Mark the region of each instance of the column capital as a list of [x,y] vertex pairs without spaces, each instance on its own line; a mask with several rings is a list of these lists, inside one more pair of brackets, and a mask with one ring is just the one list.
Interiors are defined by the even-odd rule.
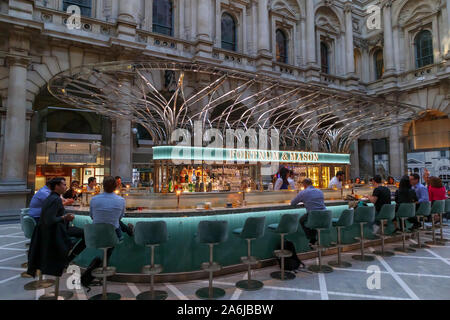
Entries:
[[382,8],[391,8],[393,1],[394,0],[383,0],[381,3]]
[[6,61],[9,67],[10,66],[23,66],[21,67],[27,68],[31,63],[31,57],[25,56],[10,55],[12,54],[6,56]]
[[344,13],[349,14],[353,13],[352,12],[352,10],[353,6],[351,1],[348,1],[344,3]]

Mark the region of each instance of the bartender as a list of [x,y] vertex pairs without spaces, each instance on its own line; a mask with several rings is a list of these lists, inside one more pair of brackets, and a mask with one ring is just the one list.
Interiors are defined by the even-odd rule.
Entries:
[[333,188],[342,189],[342,182],[344,178],[344,173],[343,171],[339,171],[335,174],[337,175],[331,179],[328,188],[331,189]]

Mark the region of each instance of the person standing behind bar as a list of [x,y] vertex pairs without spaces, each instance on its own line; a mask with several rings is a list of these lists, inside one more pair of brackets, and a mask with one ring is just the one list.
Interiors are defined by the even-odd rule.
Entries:
[[331,189],[335,187],[339,189],[342,189],[342,182],[344,178],[344,173],[343,171],[339,171],[335,174],[337,175],[331,179],[329,184],[328,188]]
[[274,190],[288,190],[290,184],[288,180],[289,171],[287,168],[283,167],[282,167],[280,171],[280,176],[276,181],[275,183]]
[[96,188],[95,188],[97,184],[96,182],[96,178],[94,177],[90,177],[88,180],[87,191],[90,192],[95,192],[96,190]]
[[309,228],[305,227],[309,212],[313,210],[327,210],[324,201],[324,196],[322,191],[314,187],[311,179],[307,178],[302,181],[305,190],[299,192],[295,198],[291,202],[291,206],[295,206],[301,202],[304,204],[307,213],[300,218],[300,223],[311,245],[315,244],[317,240],[316,237],[317,231]]

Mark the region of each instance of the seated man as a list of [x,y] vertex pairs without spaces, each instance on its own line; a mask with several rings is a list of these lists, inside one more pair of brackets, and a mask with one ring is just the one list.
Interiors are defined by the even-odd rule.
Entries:
[[51,193],[52,192],[50,188],[50,181],[51,180],[47,181],[46,185],[37,191],[33,196],[30,203],[29,216],[30,216],[35,219],[37,225],[39,222],[39,220],[41,216],[42,207],[44,203],[44,202]]
[[[75,218],[72,214],[66,214],[62,201],[61,196],[66,190],[66,183],[64,178],[54,178],[48,183],[51,192],[44,202],[42,208],[41,216],[38,224],[33,234],[28,255],[28,274],[34,276],[38,268],[43,274],[57,276],[61,276],[68,263],[76,257],[85,247],[83,230],[79,228],[69,226],[69,222]],[[82,239],[75,247],[71,237]]]
[[[370,202],[374,204],[376,215],[377,216],[381,209],[384,204],[391,204],[391,194],[390,189],[382,185],[382,179],[380,175],[375,175],[372,181],[374,188],[372,195],[368,196]],[[378,225],[380,223],[375,221],[372,225],[374,233],[378,233],[380,229]]]
[[312,245],[316,243],[317,239],[316,238],[317,231],[309,228],[305,227],[309,212],[315,210],[327,210],[324,201],[324,196],[322,191],[318,189],[314,188],[313,184],[311,179],[307,178],[302,181],[305,190],[299,192],[295,198],[291,201],[291,205],[294,206],[301,202],[303,203],[306,209],[307,213],[301,217],[300,222],[305,233],[307,237]]

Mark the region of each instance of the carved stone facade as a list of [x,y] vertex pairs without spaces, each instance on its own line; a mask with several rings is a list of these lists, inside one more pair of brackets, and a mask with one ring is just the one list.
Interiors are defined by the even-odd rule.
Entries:
[[[25,206],[25,195],[34,187],[27,180],[27,164],[18,169],[23,156],[28,157],[31,116],[37,103],[36,98],[45,89],[48,82],[57,73],[85,64],[121,60],[145,60],[155,58],[173,61],[193,61],[245,71],[257,72],[301,82],[317,82],[332,88],[359,92],[422,106],[424,110],[435,110],[450,115],[450,94],[448,84],[450,80],[450,0],[408,0],[382,1],[380,12],[381,29],[368,29],[366,21],[369,15],[366,8],[380,1],[313,0],[172,0],[172,34],[168,35],[153,32],[153,0],[92,0],[90,15],[81,17],[81,29],[69,30],[65,24],[70,15],[63,11],[64,0],[0,0],[0,56],[1,158],[0,204],[8,200],[14,208]],[[390,174],[400,176],[405,170],[404,159],[398,156],[403,153],[403,127],[393,131],[380,133],[374,138],[387,138],[391,141],[390,160]],[[415,38],[421,30],[428,30],[432,33],[433,63],[420,68],[416,67]],[[236,51],[223,50],[221,46],[221,16],[226,12],[234,17],[236,26]],[[275,34],[280,28],[287,37],[287,63],[277,62]],[[132,157],[116,157],[112,150],[112,167],[131,173]],[[385,73],[377,80],[377,68],[374,55],[377,49],[383,49]],[[328,74],[321,73],[321,42],[329,47]],[[185,79],[187,90],[195,90],[197,79]],[[360,175],[359,162],[356,157],[352,172],[354,176]],[[113,135],[119,145],[129,143],[130,136],[124,133],[124,141]],[[17,122],[27,134],[16,134],[13,127]],[[146,152],[143,148],[133,147],[131,153]],[[114,164],[114,158],[128,163]],[[25,61],[28,63],[15,63],[10,61]],[[22,85],[14,86],[22,80]],[[402,150],[394,150],[393,145]],[[11,157],[20,161],[10,161]]]

